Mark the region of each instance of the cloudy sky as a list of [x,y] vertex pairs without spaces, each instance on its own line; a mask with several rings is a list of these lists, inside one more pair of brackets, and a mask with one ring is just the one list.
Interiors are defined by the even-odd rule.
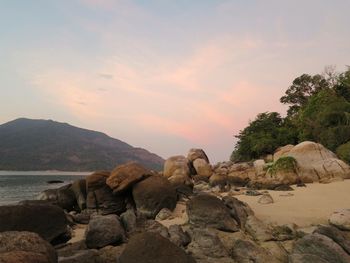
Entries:
[[326,65],[336,65],[339,71],[344,70],[346,64],[350,64],[350,1],[346,0],[259,0],[89,0],[0,0],[0,124],[19,117],[51,119],[90,129],[101,131],[135,146],[143,147],[166,158],[175,154],[185,154],[190,147],[201,147],[207,152],[212,161],[227,160],[234,146],[234,134],[245,127],[259,112],[270,111],[285,112],[285,107],[279,103],[279,99],[295,77],[305,73],[321,73]]

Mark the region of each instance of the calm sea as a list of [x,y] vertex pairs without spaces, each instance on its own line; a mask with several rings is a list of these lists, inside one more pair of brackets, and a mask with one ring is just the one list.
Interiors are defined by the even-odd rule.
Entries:
[[[78,179],[82,178],[91,173],[87,172],[83,173],[79,172],[16,172],[0,171],[0,205],[10,204],[14,204],[22,200],[26,200],[35,199],[38,194],[46,189],[50,189],[57,188],[70,183]],[[60,180],[65,183],[51,184],[46,183],[51,180]]]

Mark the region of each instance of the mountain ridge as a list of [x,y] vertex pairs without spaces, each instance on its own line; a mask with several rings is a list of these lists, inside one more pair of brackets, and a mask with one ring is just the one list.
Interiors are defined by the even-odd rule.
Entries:
[[163,158],[142,148],[132,146],[118,139],[113,138],[102,132],[81,128],[65,123],[49,120],[37,119],[19,118],[0,125],[0,170],[11,170],[34,171],[45,170],[78,171],[89,171],[105,169],[109,170],[120,164],[130,161],[136,161],[143,165],[152,169],[160,169],[164,162]]

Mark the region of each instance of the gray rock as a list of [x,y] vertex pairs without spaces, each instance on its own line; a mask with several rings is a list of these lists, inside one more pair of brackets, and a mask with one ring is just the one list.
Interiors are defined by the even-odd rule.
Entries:
[[335,212],[330,216],[329,220],[330,224],[331,224],[342,230],[345,230],[350,231],[350,209],[344,209]]
[[257,245],[251,241],[238,239],[234,242],[233,248],[230,252],[231,257],[236,261],[234,262],[245,263],[252,263],[250,262],[259,263],[268,263],[272,262],[271,258],[265,249],[262,248]]
[[120,219],[126,231],[129,232],[133,231],[136,227],[137,218],[134,211],[132,209],[128,209],[128,210],[120,215]]
[[272,231],[272,235],[278,240],[281,241],[292,240],[296,238],[297,236],[296,225],[292,224],[288,224],[290,225],[282,225],[273,227]]
[[189,222],[194,225],[205,227],[212,227],[220,230],[233,232],[238,231],[238,227],[236,221],[231,217],[229,209],[225,205],[221,200],[211,195],[202,194],[192,198],[191,200],[187,202],[187,213],[189,218]]
[[57,262],[57,255],[55,250],[48,242],[44,240],[36,233],[28,232],[9,231],[0,233],[0,263],[13,263],[22,262],[35,263],[42,262],[53,263]]
[[323,235],[328,237],[338,244],[339,245],[350,255],[350,240],[347,235],[335,227],[331,226],[320,226],[313,232],[315,233]]
[[194,263],[196,262],[191,256],[186,254],[185,251],[169,241],[169,240],[159,235],[154,233],[145,232],[140,234],[133,236],[128,243],[125,248],[118,260],[118,263],[165,263],[163,262],[172,263]]
[[87,208],[86,203],[87,194],[86,185],[86,181],[85,179],[81,179],[79,180],[74,181],[71,187],[71,189],[73,192],[75,196],[76,201],[81,211]]
[[92,218],[89,223],[85,233],[86,239],[86,244],[88,248],[101,248],[108,245],[113,244],[119,244],[123,242],[124,238],[124,230],[117,216],[115,215],[108,215],[106,216],[97,216]]
[[246,232],[253,237],[254,240],[262,242],[273,240],[274,240],[271,229],[265,224],[254,216],[248,216],[245,226]]
[[274,203],[274,201],[271,195],[267,193],[268,194],[264,194],[259,198],[258,203],[263,204],[269,204]]
[[350,257],[343,249],[343,248],[336,243],[331,239],[323,235],[322,235],[316,233],[314,234],[307,235],[300,239],[296,242],[294,247],[292,256],[293,258],[293,254],[312,255],[318,257],[326,262],[333,263],[350,263]]
[[76,210],[77,206],[76,199],[74,193],[71,189],[71,184],[69,184],[56,189],[49,189],[44,191],[38,195],[37,199],[40,200],[44,200],[49,202],[55,205],[57,205],[64,209],[68,211]]
[[329,263],[329,261],[323,259],[315,255],[309,254],[292,254],[291,256],[290,254],[289,261],[291,263]]
[[254,213],[252,209],[246,203],[241,201],[234,197],[230,196],[224,196],[222,200],[226,206],[230,209],[230,213],[232,217],[236,220],[241,227],[242,228],[244,228],[247,219],[249,215],[254,215]]
[[61,263],[100,263],[99,258],[99,254],[97,250],[95,249],[90,249],[86,250],[80,250],[74,251],[74,253],[72,255],[68,256],[59,257],[58,262]]
[[183,231],[183,229],[178,225],[171,225],[168,230],[170,237],[170,241],[180,247],[184,247],[188,245],[191,241],[191,239],[189,235]]

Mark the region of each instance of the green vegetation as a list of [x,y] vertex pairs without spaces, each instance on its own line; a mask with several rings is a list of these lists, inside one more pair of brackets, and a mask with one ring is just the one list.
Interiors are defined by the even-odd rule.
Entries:
[[[322,144],[333,151],[337,150],[340,146],[350,142],[350,69],[342,73],[337,73],[333,70],[328,68],[324,75],[312,75],[304,74],[294,80],[291,86],[286,90],[285,95],[280,98],[281,103],[289,105],[287,116],[283,118],[278,112],[267,112],[258,114],[254,121],[250,122],[248,126],[241,131],[235,136],[238,140],[231,156],[231,161],[248,161],[252,159],[260,158],[268,154],[272,154],[278,147],[288,144],[295,144],[307,140],[318,142]],[[349,162],[350,157],[347,154],[343,159]],[[341,148],[342,156],[344,156],[344,148]]]
[[277,173],[278,171],[291,172],[296,171],[297,166],[297,162],[294,157],[286,156],[287,157],[282,157],[280,158],[275,162],[267,166],[268,167],[267,172],[273,175]]
[[339,157],[340,158],[344,161],[348,163],[350,163],[350,141],[346,143],[342,145],[341,145],[337,148],[336,153]]

